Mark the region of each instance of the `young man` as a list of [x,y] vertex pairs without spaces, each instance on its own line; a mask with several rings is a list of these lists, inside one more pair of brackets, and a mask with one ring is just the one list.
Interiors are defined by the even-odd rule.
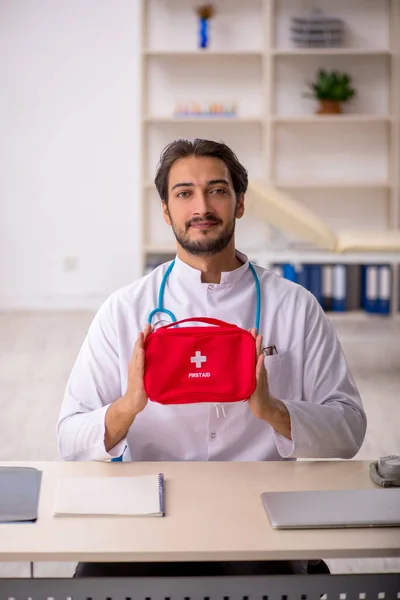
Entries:
[[[59,449],[64,460],[105,460],[121,455],[127,447],[131,460],[161,461],[176,460],[197,461],[218,460],[222,461],[275,460],[302,458],[351,458],[357,453],[365,437],[366,418],[357,389],[349,371],[340,344],[330,323],[314,296],[303,288],[259,267],[255,267],[261,286],[261,319],[258,333],[254,328],[256,309],[255,281],[247,257],[235,249],[235,221],[244,215],[248,174],[232,151],[224,144],[199,139],[192,142],[179,140],[169,145],[162,154],[155,181],[161,199],[164,220],[173,230],[177,243],[177,256],[165,288],[164,305],[178,320],[194,316],[215,317],[252,331],[259,356],[256,367],[257,387],[248,401],[224,405],[221,412],[214,405],[200,404],[163,406],[148,400],[143,388],[144,358],[143,343],[151,328],[147,323],[149,314],[156,305],[160,287],[169,264],[162,264],[150,274],[113,294],[101,307],[90,328],[68,382],[58,425]],[[277,354],[262,353],[262,347],[276,347]]]

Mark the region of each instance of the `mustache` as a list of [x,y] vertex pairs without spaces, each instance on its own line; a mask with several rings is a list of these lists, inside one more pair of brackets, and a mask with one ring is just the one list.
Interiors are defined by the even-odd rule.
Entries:
[[188,229],[192,224],[200,222],[208,222],[217,224],[221,224],[222,221],[216,217],[211,215],[209,215],[205,217],[195,217],[189,221],[186,222],[186,229]]

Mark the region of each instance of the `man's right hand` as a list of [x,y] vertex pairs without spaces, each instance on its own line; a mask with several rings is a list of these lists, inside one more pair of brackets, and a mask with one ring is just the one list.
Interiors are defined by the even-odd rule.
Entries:
[[146,338],[154,329],[148,324],[144,327],[144,331],[139,333],[128,368],[128,378],[127,389],[124,395],[112,403],[107,410],[105,418],[105,433],[104,442],[107,453],[126,436],[136,416],[143,411],[147,404],[148,398],[144,388],[143,382],[145,363],[145,358],[144,343]]
[[147,323],[143,332],[139,332],[132,357],[128,369],[128,379],[127,390],[124,396],[126,403],[131,407],[133,415],[135,416],[145,409],[148,401],[148,397],[144,389],[143,381],[145,364],[145,358],[144,343],[149,334],[153,331],[153,327]]

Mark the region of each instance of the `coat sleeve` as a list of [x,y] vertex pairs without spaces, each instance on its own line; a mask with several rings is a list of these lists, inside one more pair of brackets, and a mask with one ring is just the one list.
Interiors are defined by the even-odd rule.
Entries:
[[121,396],[121,383],[118,350],[117,337],[112,318],[112,296],[101,307],[92,322],[74,365],[67,384],[57,425],[57,434],[59,451],[63,460],[89,460],[104,461],[121,455],[125,447],[125,440],[121,440],[110,452],[106,451],[104,443],[105,429],[105,415],[111,403]]
[[367,421],[360,396],[347,364],[341,345],[331,323],[314,296],[309,294],[306,318],[303,357],[303,381],[301,401],[282,400],[290,413],[292,441],[275,432],[277,448],[283,458],[295,457],[300,458],[339,458],[346,459],[354,457],[362,445],[365,436]]

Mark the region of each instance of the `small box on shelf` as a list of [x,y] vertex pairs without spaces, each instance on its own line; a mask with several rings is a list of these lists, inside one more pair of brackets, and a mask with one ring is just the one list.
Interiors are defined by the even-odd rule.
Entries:
[[176,104],[174,112],[174,117],[179,118],[192,117],[224,117],[231,118],[236,117],[237,112],[236,103],[228,103],[212,102],[208,104],[192,103],[180,103]]

